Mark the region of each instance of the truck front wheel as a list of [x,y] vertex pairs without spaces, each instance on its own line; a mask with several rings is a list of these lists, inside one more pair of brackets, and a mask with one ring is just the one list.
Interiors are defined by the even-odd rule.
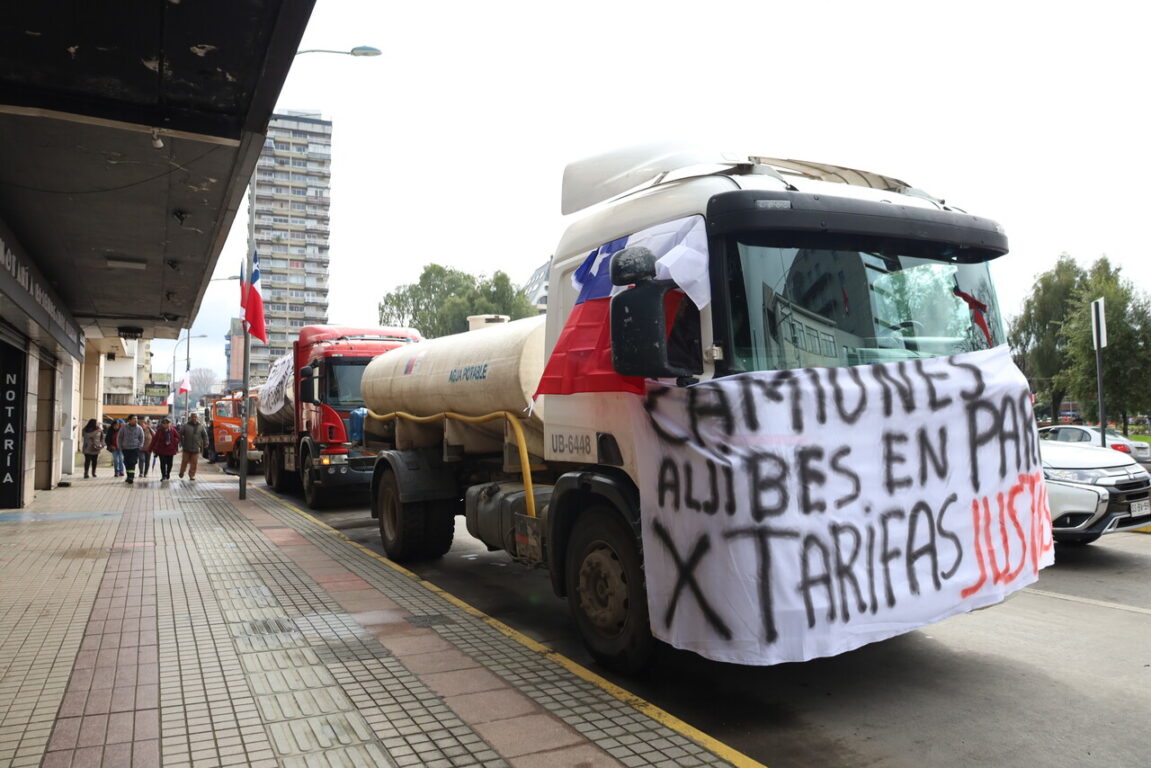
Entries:
[[581,512],[575,523],[566,552],[566,579],[570,609],[586,646],[597,662],[610,669],[625,674],[634,674],[646,666],[655,647],[650,630],[647,602],[640,558],[634,535],[617,515],[602,507],[594,507]]
[[310,453],[305,453],[302,460],[300,474],[305,500],[309,507],[313,509],[320,509],[327,500],[327,496],[323,489],[316,484],[314,472],[314,462]]

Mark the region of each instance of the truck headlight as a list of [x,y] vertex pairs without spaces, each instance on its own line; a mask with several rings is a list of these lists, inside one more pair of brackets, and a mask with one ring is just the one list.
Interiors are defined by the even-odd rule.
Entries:
[[1047,479],[1088,484],[1095,484],[1101,479],[1107,476],[1107,473],[1101,469],[1044,468],[1044,474]]

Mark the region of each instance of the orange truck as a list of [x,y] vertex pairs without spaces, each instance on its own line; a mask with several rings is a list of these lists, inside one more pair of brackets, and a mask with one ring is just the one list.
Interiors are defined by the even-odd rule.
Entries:
[[[209,444],[206,448],[208,458],[216,459],[223,458],[231,469],[239,466],[240,457],[239,443],[243,427],[241,408],[243,397],[242,392],[235,392],[212,400],[205,409],[206,428],[209,435]],[[248,418],[248,464],[259,463],[262,459],[262,451],[253,447],[256,436],[256,408],[258,391],[252,391],[249,397]]]

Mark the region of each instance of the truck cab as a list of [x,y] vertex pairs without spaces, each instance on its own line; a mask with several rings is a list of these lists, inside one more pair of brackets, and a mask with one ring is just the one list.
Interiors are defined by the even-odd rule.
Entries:
[[[242,434],[242,394],[234,393],[232,395],[212,400],[205,409],[205,420],[209,438],[209,444],[206,449],[209,458],[216,460],[222,457],[230,469],[238,467],[240,459],[240,438]],[[259,463],[262,459],[262,451],[252,446],[257,433],[255,411],[258,395],[254,392],[249,395],[248,418],[248,464]]]
[[[641,147],[574,162],[565,170],[562,213],[583,215],[566,228],[552,259],[544,330],[535,319],[433,341],[373,361],[365,376],[364,393],[372,411],[395,425],[393,439],[377,459],[372,499],[386,554],[398,560],[440,556],[452,545],[452,517],[463,514],[472,535],[523,563],[547,568],[592,656],[609,668],[630,673],[643,667],[658,639],[716,660],[768,665],[835,654],[1004,599],[1051,562],[1050,525],[1027,382],[1011,361],[988,263],[1008,252],[1004,230],[892,177],[823,163],[666,147]],[[1001,532],[989,533],[997,499]],[[1013,570],[985,569],[1011,559]]]

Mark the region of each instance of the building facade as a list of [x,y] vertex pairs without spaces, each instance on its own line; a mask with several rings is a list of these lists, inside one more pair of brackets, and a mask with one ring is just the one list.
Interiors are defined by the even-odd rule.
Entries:
[[[330,172],[332,122],[322,119],[318,113],[289,111],[274,115],[269,123],[268,137],[258,163],[248,214],[254,217],[254,244],[249,241],[249,250],[259,254],[261,276],[260,282],[266,317],[267,344],[251,339],[251,384],[260,384],[266,379],[272,361],[290,351],[292,341],[302,326],[327,323],[328,311]],[[229,379],[233,371],[232,360],[242,355],[242,346],[230,345]]]

